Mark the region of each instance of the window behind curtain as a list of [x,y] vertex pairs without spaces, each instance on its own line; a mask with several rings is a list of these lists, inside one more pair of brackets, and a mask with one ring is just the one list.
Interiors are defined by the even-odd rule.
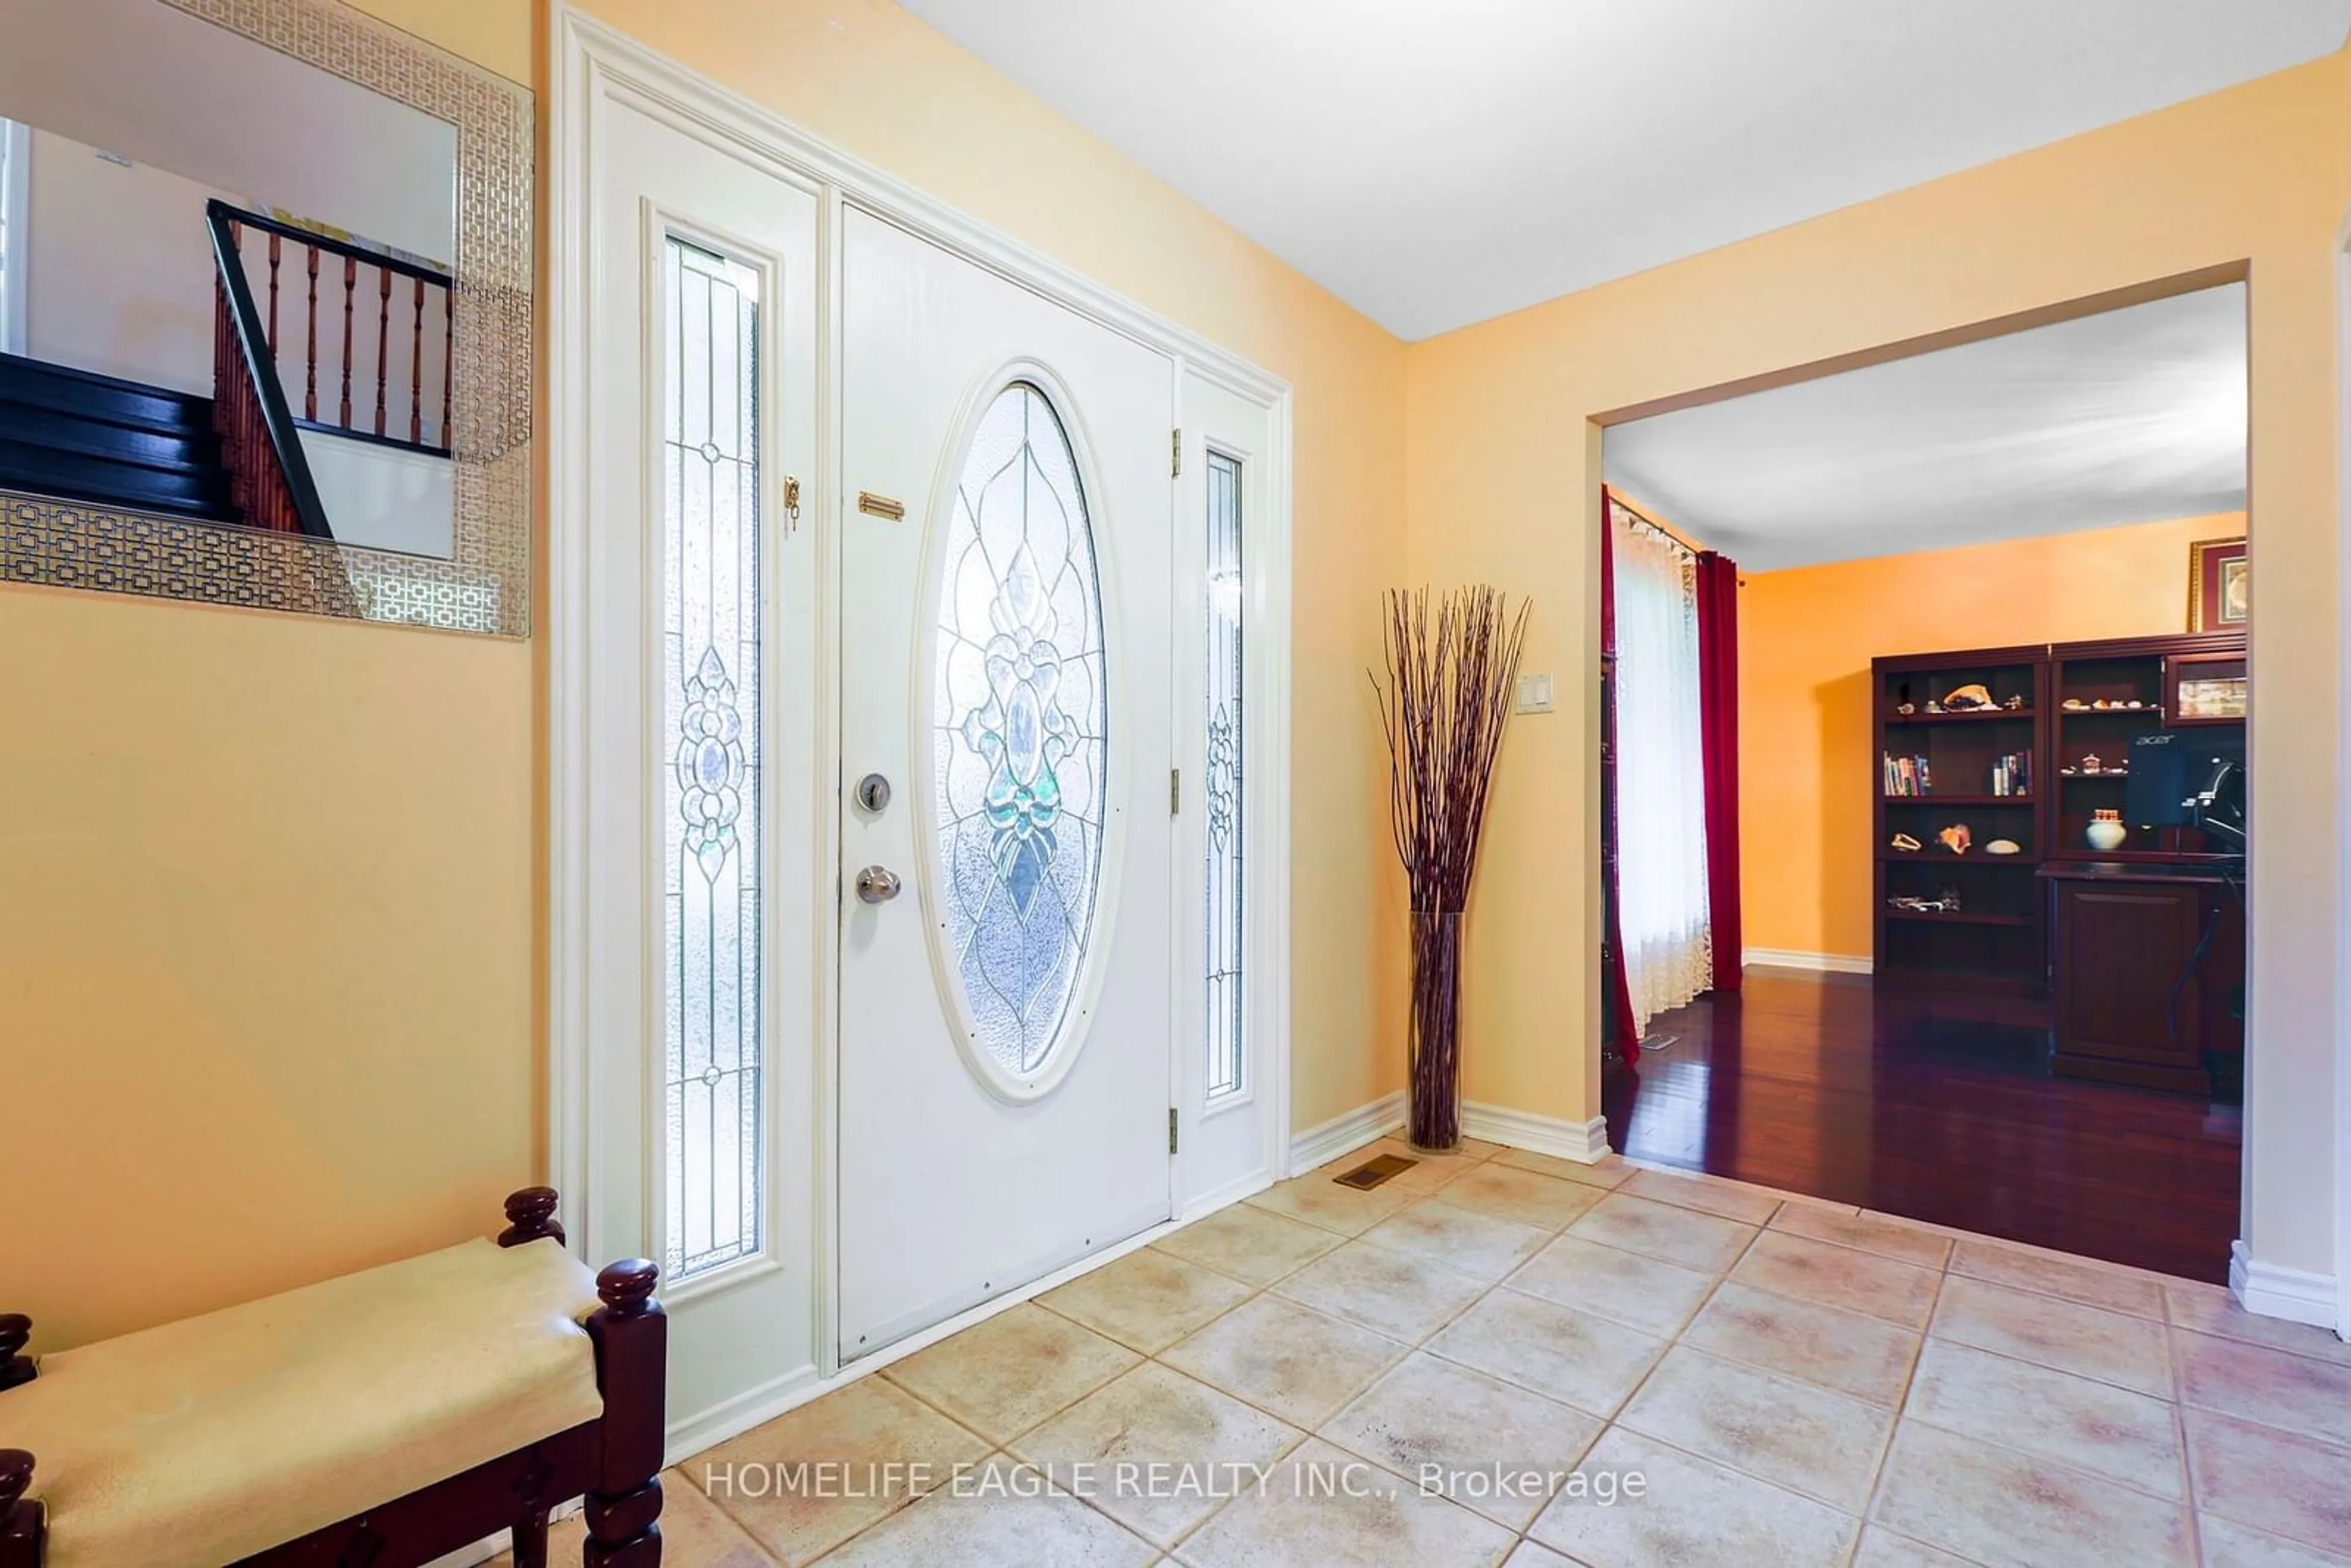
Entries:
[[1612,505],[1617,654],[1615,695],[1619,904],[1625,972],[1636,1020],[1644,1030],[1654,1015],[1682,1005],[1710,986],[1712,973],[1695,563],[1689,552]]

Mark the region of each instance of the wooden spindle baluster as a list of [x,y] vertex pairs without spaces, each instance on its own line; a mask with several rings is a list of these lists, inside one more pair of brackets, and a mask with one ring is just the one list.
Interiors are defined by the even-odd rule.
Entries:
[[274,368],[277,352],[278,336],[279,273],[281,255],[281,236],[273,231],[268,237],[268,301],[267,342]]
[[376,408],[374,426],[376,434],[381,437],[386,434],[388,335],[392,292],[392,274],[389,267],[380,267],[380,303],[378,360],[376,369]]
[[454,351],[454,307],[455,287],[454,280],[444,288],[444,368],[439,444],[444,448],[454,450],[451,427]]
[[421,276],[413,279],[413,305],[414,314],[412,347],[412,416],[410,440],[414,444],[422,444],[422,408],[423,384],[422,338],[426,284]]
[[344,289],[342,349],[340,372],[340,425],[348,431],[352,423],[351,386],[352,376],[354,298],[358,266],[356,258],[347,255],[344,258]]
[[319,250],[315,245],[306,245],[308,256],[308,307],[307,339],[307,369],[305,418],[314,423],[317,418],[318,323],[318,280],[319,263]]

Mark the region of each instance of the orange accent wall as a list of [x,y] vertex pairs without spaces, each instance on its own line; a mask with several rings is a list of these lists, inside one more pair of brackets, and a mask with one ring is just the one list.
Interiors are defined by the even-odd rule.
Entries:
[[1868,957],[1873,944],[1872,792],[1878,776],[1869,685],[1870,660],[1885,654],[2184,632],[2189,547],[2194,540],[2242,536],[2246,518],[2236,513],[1746,575],[1740,598],[1740,813],[1743,930],[1749,949]]

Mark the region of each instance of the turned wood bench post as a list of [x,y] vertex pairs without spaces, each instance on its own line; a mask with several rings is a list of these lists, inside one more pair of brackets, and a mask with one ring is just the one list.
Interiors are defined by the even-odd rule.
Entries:
[[[36,1456],[23,1449],[0,1448],[0,1568],[39,1568],[45,1549],[46,1514],[42,1502],[24,1500],[35,1472]],[[37,1375],[36,1362],[22,1353],[31,1334],[31,1320],[22,1313],[0,1313],[0,1392],[33,1381]]]
[[584,1503],[588,1535],[582,1556],[587,1568],[657,1568],[662,1556],[658,1518],[663,1505],[659,1476],[664,1458],[666,1321],[663,1308],[651,1299],[658,1279],[658,1266],[644,1259],[614,1262],[598,1274],[597,1290],[603,1306],[588,1319],[605,1409],[600,1427],[594,1483]]
[[35,1471],[35,1456],[22,1449],[0,1449],[0,1568],[39,1568],[44,1554],[46,1525],[44,1506],[39,1502],[23,1500]]

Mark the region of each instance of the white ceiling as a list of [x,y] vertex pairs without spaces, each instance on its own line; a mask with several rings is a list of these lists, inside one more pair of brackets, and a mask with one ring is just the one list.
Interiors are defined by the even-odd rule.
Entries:
[[1749,570],[1765,570],[2240,509],[2246,498],[2245,289],[2231,285],[1617,425],[1604,432],[1605,480]]
[[900,3],[1396,334],[1416,340],[1710,248],[2316,57],[2344,44],[2351,0],[904,0]]

